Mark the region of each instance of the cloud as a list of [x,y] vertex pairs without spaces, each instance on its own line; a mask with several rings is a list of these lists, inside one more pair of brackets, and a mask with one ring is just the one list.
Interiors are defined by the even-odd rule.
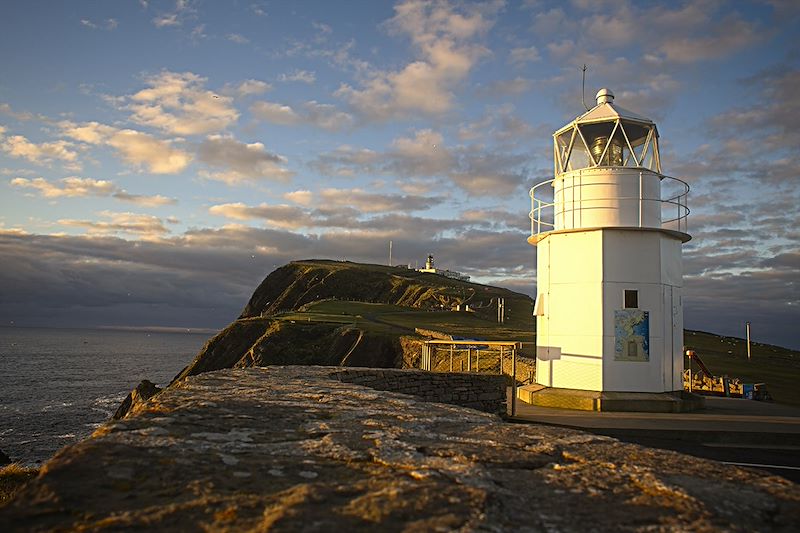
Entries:
[[324,206],[329,207],[352,207],[366,213],[409,212],[431,209],[444,199],[440,197],[429,197],[417,195],[409,195],[378,193],[371,193],[358,188],[352,189],[345,189],[327,188],[319,191],[318,195]]
[[170,142],[160,140],[135,130],[120,130],[108,139],[107,143],[118,151],[124,160],[135,166],[145,166],[151,172],[157,174],[173,174],[181,172],[189,164],[191,157],[185,152],[172,148]]
[[800,83],[800,67],[779,64],[774,68],[760,72],[756,75],[743,81],[744,85],[756,94],[756,98],[751,99],[746,106],[733,109],[712,118],[710,125],[714,133],[727,139],[734,138],[749,138],[772,150],[793,149],[800,145],[800,132],[797,127],[800,116],[800,92],[797,88]]
[[220,95],[205,89],[206,79],[190,72],[177,73],[166,70],[145,79],[148,87],[122,99],[127,103],[126,109],[132,111],[131,120],[139,124],[159,129],[171,134],[180,135],[195,135],[221,131],[232,125],[238,120],[239,114],[233,106],[233,100],[230,96]]
[[312,27],[317,30],[320,34],[327,35],[332,34],[333,30],[329,25],[315,21],[312,22]]
[[248,181],[260,179],[269,179],[285,182],[290,180],[294,173],[286,168],[287,159],[277,154],[268,152],[262,143],[242,143],[231,137],[215,135],[207,137],[199,146],[197,154],[198,160],[219,171],[205,174],[209,178],[235,185]]
[[281,228],[294,229],[302,227],[307,227],[311,225],[305,210],[296,206],[282,205],[269,205],[265,203],[252,207],[242,203],[230,203],[211,206],[209,209],[210,214],[237,220],[263,219],[273,226]]
[[341,146],[331,152],[321,154],[311,162],[312,168],[324,175],[348,177],[360,175],[372,175],[379,174],[410,178],[447,178],[471,196],[508,196],[517,190],[526,180],[523,166],[529,161],[527,156],[471,146],[448,147],[440,133],[425,129],[416,131],[413,137],[402,137],[395,139],[385,151],[381,152],[347,146]]
[[300,123],[300,116],[289,106],[272,102],[262,101],[254,103],[251,108],[251,112],[260,119],[274,124],[285,125],[292,125]]
[[541,60],[541,56],[538,50],[534,45],[529,47],[520,47],[512,48],[509,53],[509,62],[516,65],[519,65],[527,63],[537,62]]
[[[40,120],[45,120],[46,117],[39,115],[35,115],[29,112],[20,112],[13,110],[11,106],[7,103],[0,103],[0,113],[8,115],[20,121],[28,121],[37,118]],[[0,127],[0,136],[5,132],[5,128]]]
[[494,17],[502,4],[498,2],[453,6],[443,2],[427,3],[410,0],[395,5],[395,16],[385,24],[391,32],[409,37],[419,57],[401,69],[393,71],[372,70],[365,75],[358,88],[343,83],[335,94],[346,101],[366,119],[379,121],[408,116],[417,113],[439,115],[453,109],[455,96],[453,92],[458,84],[465,79],[479,59],[487,55],[489,50],[473,41],[482,35],[492,26]]
[[339,110],[334,105],[321,103],[312,100],[305,103],[297,110],[287,105],[264,101],[255,102],[250,108],[254,116],[270,123],[281,125],[308,125],[331,131],[337,131],[350,128],[354,122],[354,116]]
[[69,197],[109,196],[115,192],[117,188],[111,181],[103,180],[97,180],[89,178],[71,177],[63,178],[58,186],[40,177],[35,179],[17,178],[11,180],[10,184],[15,187],[35,189],[44,197],[48,198]]
[[185,18],[195,13],[196,11],[192,6],[190,0],[176,0],[173,11],[161,13],[152,19],[153,24],[159,28],[181,26]]
[[316,80],[315,72],[303,70],[295,69],[290,72],[279,75],[279,80],[283,82],[300,82],[309,84],[313,84]]
[[238,44],[246,44],[250,42],[249,39],[248,39],[240,34],[236,33],[230,33],[232,34],[228,34],[226,38],[230,41],[235,43]]
[[262,94],[272,89],[270,84],[260,80],[249,79],[242,82],[234,88],[227,87],[223,92],[231,92],[240,97],[243,97]]
[[66,226],[86,228],[88,233],[93,235],[98,234],[102,235],[113,234],[133,234],[143,239],[150,239],[157,238],[169,232],[162,219],[152,215],[139,214],[127,212],[121,212],[101,211],[98,215],[109,220],[100,221],[73,219],[60,219],[57,223]]
[[77,141],[92,144],[100,144],[104,142],[111,136],[118,131],[116,128],[96,122],[87,122],[82,124],[78,124],[68,121],[64,121],[58,124],[62,130],[62,134]]
[[252,12],[256,15],[262,17],[263,17],[267,16],[267,12],[264,8],[264,6],[258,3],[253,3],[250,7]]
[[163,196],[164,195],[141,195],[128,193],[127,191],[121,189],[116,191],[112,196],[119,200],[145,207],[155,207],[165,205],[173,205],[177,203],[176,199]]
[[194,27],[189,34],[189,37],[192,42],[195,43],[203,39],[207,38],[207,34],[205,33],[206,25],[204,24],[199,24]]
[[180,25],[179,15],[176,13],[164,13],[153,18],[152,21],[155,26],[159,28],[165,27],[176,26]]
[[128,202],[143,206],[150,207],[175,204],[177,200],[160,195],[139,195],[129,193],[112,182],[107,180],[100,180],[72,176],[59,180],[58,185],[48,181],[41,177],[33,179],[17,178],[11,180],[10,184],[15,187],[33,189],[38,191],[40,195],[46,198],[73,197],[87,197],[91,196],[104,197],[112,197],[122,201]]
[[[703,0],[695,2],[649,5],[626,2],[616,2],[603,5],[579,6],[576,13],[566,14],[561,7],[536,13],[534,27],[538,32],[551,33],[556,29],[561,34],[577,35],[576,41],[566,40],[548,47],[554,58],[571,56],[573,66],[585,63],[596,66],[601,58],[597,53],[635,46],[643,56],[649,56],[650,60],[664,61],[678,65],[705,61],[726,57],[757,41],[763,33],[758,21],[737,12],[734,6],[730,6],[716,0]],[[574,49],[585,51],[579,54],[572,53]]]
[[[426,254],[434,250],[439,265],[468,272],[490,272],[484,255],[501,256],[506,260],[504,271],[513,269],[512,264],[532,264],[532,247],[519,247],[518,234],[496,235],[493,240],[481,233],[471,233],[434,241],[426,237],[436,221],[395,218],[384,223],[396,224],[394,232],[347,230],[320,235],[305,235],[284,230],[233,225],[217,228],[197,228],[178,235],[164,235],[152,240],[128,240],[107,234],[49,236],[0,231],[0,254],[5,261],[0,273],[0,322],[14,321],[20,325],[37,325],[44,319],[51,327],[99,325],[150,325],[222,328],[237,316],[257,285],[268,273],[291,260],[302,258],[323,257],[381,263],[385,262],[388,233],[392,235],[397,262],[423,261]],[[396,233],[405,221],[411,229],[404,233]],[[477,244],[469,244],[472,236]]]
[[113,18],[109,18],[104,21],[96,23],[88,19],[81,19],[80,22],[83,26],[93,29],[100,29],[108,31],[115,30],[118,26],[118,21]]
[[[408,198],[409,204],[417,203],[416,207],[405,209],[396,194],[383,196],[358,190],[345,191],[335,190],[322,191],[321,196],[328,201],[322,202],[318,208],[306,208],[282,204],[274,205],[263,203],[256,206],[249,206],[240,202],[215,205],[210,208],[208,213],[238,221],[263,220],[274,227],[297,230],[303,228],[353,232],[354,235],[427,235],[432,237],[448,231],[459,229],[475,224],[484,226],[483,221],[471,221],[467,222],[451,219],[438,219],[414,216],[407,213],[416,209],[425,209],[437,199],[430,198]],[[381,210],[369,202],[379,203],[387,209]]]
[[22,158],[40,165],[50,165],[57,161],[61,162],[63,166],[69,170],[79,170],[81,166],[78,160],[78,152],[74,150],[74,144],[64,141],[45,142],[39,144],[32,142],[22,135],[4,136],[5,128],[1,128],[0,133],[0,150],[15,158]]
[[309,206],[313,201],[314,194],[309,190],[298,190],[283,194],[283,198],[290,201],[303,206]]
[[90,144],[101,144],[110,146],[116,149],[124,161],[136,167],[145,167],[151,172],[157,174],[174,174],[183,171],[191,161],[191,155],[172,146],[172,142],[158,139],[150,135],[136,130],[128,129],[121,130],[108,125],[92,122],[77,124],[67,121],[59,122],[62,134],[75,140]]
[[587,5],[577,4],[532,12],[533,29],[543,40],[540,50],[562,67],[558,73],[546,80],[537,80],[542,86],[559,87],[558,101],[565,110],[575,111],[581,101],[580,86],[574,80],[580,80],[580,68],[585,64],[589,66],[587,82],[596,87],[611,87],[617,94],[617,103],[629,109],[650,110],[651,118],[660,120],[681,92],[686,90],[687,70],[703,64],[728,60],[757,43],[768,38],[771,33],[762,20],[737,4],[728,4],[714,0],[654,4],[627,1]]
[[720,58],[742,49],[760,39],[761,31],[754,23],[746,21],[739,16],[731,14],[725,17],[710,31],[704,31],[702,35],[668,39],[660,46],[660,50],[668,60],[680,63],[691,63]]
[[312,257],[315,239],[282,231],[241,227],[230,227],[223,229],[197,229],[178,236],[166,236],[153,240],[127,240],[109,235],[29,235],[0,229],[0,254],[4,259],[4,268],[0,270],[0,323],[12,321],[19,325],[35,325],[44,320],[51,326],[123,325],[130,326],[172,325],[186,327],[223,327],[237,316],[257,284],[267,273],[295,257]]

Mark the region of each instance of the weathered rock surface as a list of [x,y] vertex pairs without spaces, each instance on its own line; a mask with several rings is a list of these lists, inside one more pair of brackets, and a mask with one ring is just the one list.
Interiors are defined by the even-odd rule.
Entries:
[[1,450],[0,451],[0,466],[6,465],[11,463],[11,459]]
[[800,526],[800,489],[784,479],[660,450],[649,449],[567,429],[505,423],[496,416],[339,381],[330,374],[342,370],[319,367],[266,367],[213,372],[187,378],[157,395],[125,419],[100,428],[92,438],[60,451],[10,505],[0,510],[0,531],[161,529],[223,531],[255,530],[298,531],[704,531],[719,530],[796,531]]
[[111,418],[117,420],[121,419],[134,409],[162,390],[153,383],[148,380],[143,380],[130,392]]

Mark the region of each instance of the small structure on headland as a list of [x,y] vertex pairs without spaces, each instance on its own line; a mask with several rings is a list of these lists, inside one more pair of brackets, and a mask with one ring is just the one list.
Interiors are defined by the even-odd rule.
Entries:
[[453,279],[464,281],[469,281],[470,276],[454,271],[443,269],[439,269],[435,268],[433,254],[428,254],[425,267],[417,270],[418,272],[437,274]]
[[[658,131],[653,121],[616,105],[612,91],[601,89],[597,94],[597,105],[554,133],[554,178],[532,187],[531,234],[527,241],[537,247],[537,293],[534,313],[537,321],[536,385],[525,396],[528,401],[601,410],[686,410],[688,401],[683,392],[682,244],[691,239],[686,227],[688,186],[684,181],[662,174]],[[575,397],[591,400],[574,404]]]

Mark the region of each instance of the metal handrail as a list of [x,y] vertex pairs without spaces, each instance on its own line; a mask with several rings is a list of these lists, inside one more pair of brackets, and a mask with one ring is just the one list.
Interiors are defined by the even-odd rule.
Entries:
[[[642,214],[642,207],[644,202],[656,202],[664,206],[674,206],[676,210],[676,216],[664,218],[662,213],[660,222],[662,228],[677,221],[678,231],[688,231],[688,217],[690,210],[687,204],[690,187],[684,180],[655,172],[662,182],[666,180],[670,182],[680,184],[681,188],[677,194],[668,198],[643,198],[640,180],[640,197],[625,196],[584,199],[582,193],[576,201],[575,194],[571,194],[570,206],[564,200],[566,191],[593,186],[617,185],[617,182],[573,183],[565,186],[561,189],[563,209],[558,213],[562,215],[582,210],[601,209],[610,209],[604,206],[584,206],[586,202],[633,200],[639,201],[639,224],[641,228]],[[531,237],[555,230],[555,209],[557,202],[554,197],[552,201],[542,200],[543,186],[552,185],[555,179],[551,179],[539,183],[532,187],[529,192],[532,204],[529,216],[531,223]],[[641,181],[641,172],[638,177]]]

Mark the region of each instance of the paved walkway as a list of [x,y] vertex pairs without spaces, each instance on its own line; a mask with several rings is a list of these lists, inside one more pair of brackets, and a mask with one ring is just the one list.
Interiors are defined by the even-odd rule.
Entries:
[[644,413],[622,412],[595,412],[534,406],[518,400],[516,420],[585,429],[627,429],[667,431],[718,431],[743,433],[780,433],[797,434],[800,438],[800,408],[795,407],[741,399],[707,397],[706,408],[700,411],[689,413]]
[[754,468],[783,476],[800,484],[800,408],[741,399],[708,397],[705,410],[689,413],[650,413],[592,412],[534,406],[518,400],[515,421],[581,429],[593,433],[611,436],[621,440],[655,448],[668,449],[730,464]]

